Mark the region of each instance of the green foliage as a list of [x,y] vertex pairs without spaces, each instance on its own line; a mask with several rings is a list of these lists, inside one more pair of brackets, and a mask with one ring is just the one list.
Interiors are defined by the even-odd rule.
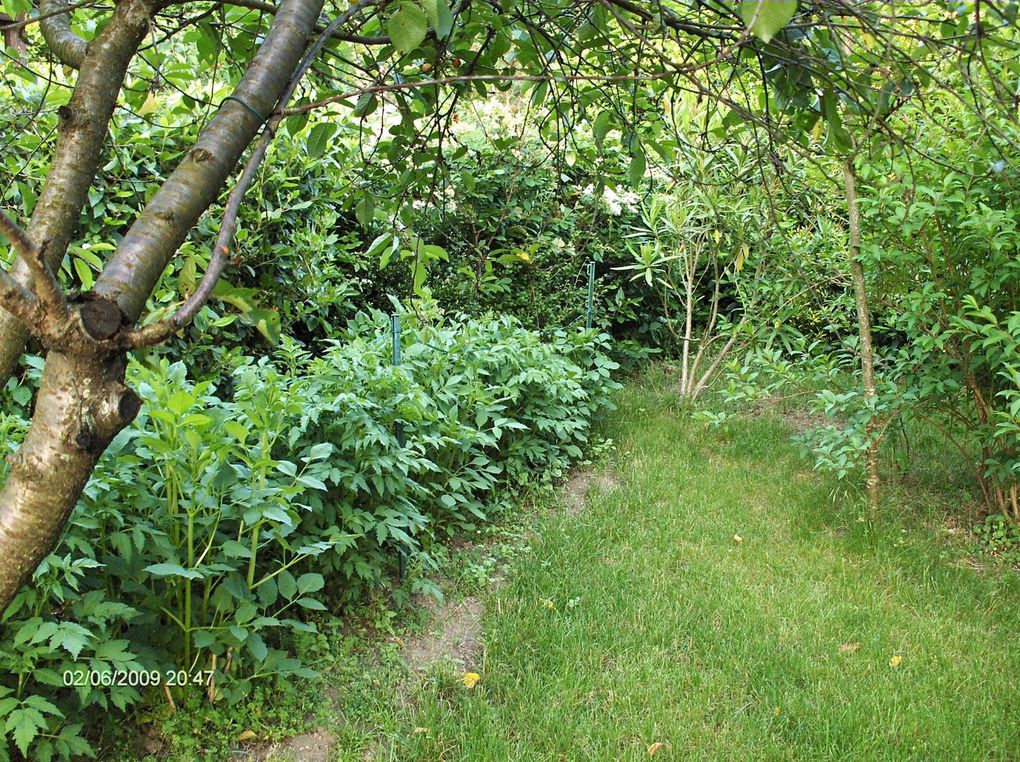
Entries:
[[741,18],[744,22],[763,42],[768,43],[790,20],[796,11],[798,6],[797,0],[741,0],[739,9]]
[[992,514],[974,528],[978,541],[978,545],[984,553],[1002,560],[1008,564],[1020,568],[1020,528],[1006,517],[1000,514]]
[[[994,164],[994,146],[982,145],[980,151],[963,137],[926,134],[918,137],[949,160],[966,154],[971,173],[948,171],[928,163],[912,168],[898,156],[887,164],[878,162],[864,166],[870,197],[866,206],[866,220],[874,231],[864,251],[880,275],[875,284],[894,302],[882,314],[893,345],[886,353],[889,413],[917,417],[946,434],[947,442],[973,459],[974,476],[987,510],[1000,510],[1020,522],[1016,493],[1020,477],[1020,260],[1016,256],[1016,242],[1020,234],[1020,199],[1017,170]],[[975,123],[973,117],[947,112],[944,117],[961,126]],[[913,183],[901,182],[909,171]]]
[[[97,469],[60,545],[4,615],[0,640],[0,727],[11,745],[33,758],[66,758],[86,752],[80,721],[161,699],[152,683],[183,672],[186,684],[170,688],[184,702],[210,692],[220,702],[239,703],[260,682],[312,677],[315,673],[294,655],[294,645],[328,608],[354,600],[372,586],[390,585],[395,560],[402,554],[415,569],[432,566],[430,549],[443,537],[473,528],[512,506],[519,490],[561,474],[589,445],[592,421],[607,408],[614,363],[605,356],[607,336],[573,330],[539,335],[507,317],[427,326],[404,314],[403,363],[393,366],[389,318],[381,313],[359,314],[348,331],[316,358],[286,338],[275,361],[239,358],[229,376],[229,397],[208,380],[194,381],[181,362],[131,366],[130,377],[147,403],[135,424],[116,439]],[[0,428],[16,437],[25,427],[20,415],[6,414]],[[411,581],[410,590],[429,590],[429,583]]]

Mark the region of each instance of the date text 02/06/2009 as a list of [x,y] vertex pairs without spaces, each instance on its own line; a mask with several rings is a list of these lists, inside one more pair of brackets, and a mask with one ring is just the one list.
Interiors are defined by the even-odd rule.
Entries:
[[214,673],[213,670],[203,670],[192,672],[185,670],[123,670],[100,671],[82,670],[64,670],[62,677],[64,685],[70,687],[107,687],[120,686],[141,687],[165,685],[169,687],[177,687],[207,685],[211,682]]

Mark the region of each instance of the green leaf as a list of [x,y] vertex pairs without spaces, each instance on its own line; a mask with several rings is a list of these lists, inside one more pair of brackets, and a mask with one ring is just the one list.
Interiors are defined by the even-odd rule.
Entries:
[[88,264],[78,257],[72,259],[74,269],[81,283],[84,290],[90,290],[94,284],[94,276],[92,271]]
[[394,46],[399,50],[405,53],[409,52],[418,47],[425,38],[428,27],[428,19],[424,11],[415,4],[408,2],[403,2],[387,22],[386,29]]
[[13,735],[16,746],[22,754],[27,757],[29,747],[32,742],[46,726],[43,716],[36,710],[27,708],[13,712],[8,719],[6,726],[7,733],[13,731]]
[[605,138],[612,127],[614,114],[609,110],[600,112],[593,122],[592,130],[594,139],[597,145],[601,147]]
[[199,571],[192,569],[187,569],[178,564],[168,563],[163,563],[147,566],[144,570],[157,577],[179,577],[191,579],[201,579],[203,575]]
[[646,171],[646,159],[643,151],[637,150],[632,157],[629,169],[629,175],[630,183],[634,188],[639,187]]
[[741,0],[740,7],[740,16],[744,22],[758,38],[767,43],[788,23],[796,11],[798,5],[797,0]]
[[320,157],[324,154],[328,144],[329,139],[333,136],[337,128],[335,124],[330,122],[322,122],[315,125],[311,130],[307,139],[306,146],[307,154],[309,158],[316,158]]
[[249,653],[256,661],[260,663],[264,661],[268,655],[268,648],[260,635],[252,633],[247,640],[247,648]]
[[327,485],[321,480],[313,476],[305,474],[297,478],[297,481],[301,484],[312,489],[323,491],[327,491],[328,489]]
[[371,115],[376,109],[378,105],[378,97],[373,93],[363,93],[357,100],[352,114],[359,119]]
[[362,226],[366,228],[370,225],[374,218],[375,205],[373,199],[366,195],[357,204],[355,210],[355,215],[357,220]]
[[228,539],[223,542],[221,546],[222,551],[225,557],[230,558],[251,558],[251,551],[250,547],[236,540]]
[[215,644],[216,640],[215,635],[211,632],[207,630],[195,630],[192,634],[192,641],[195,648],[200,649],[208,648]]
[[251,323],[268,342],[274,345],[279,343],[281,335],[281,322],[279,314],[276,309],[254,309],[245,314],[245,320]]
[[329,442],[325,442],[314,445],[310,450],[309,453],[305,461],[310,461],[323,460],[329,457],[332,453],[334,449],[334,445]]
[[440,39],[446,39],[452,30],[453,19],[451,10],[447,0],[422,0],[422,5],[432,27],[436,32],[436,36]]
[[[366,253],[366,257],[372,258],[383,253],[384,248],[393,241],[393,235],[389,231],[378,236],[370,245]],[[385,265],[380,264],[380,268],[385,268]]]
[[257,292],[253,289],[248,289],[236,287],[231,284],[227,281],[221,278],[217,283],[212,294],[213,298],[217,299],[231,305],[237,309],[243,314],[248,312],[256,308],[256,304],[254,298]]
[[231,420],[224,423],[224,430],[232,437],[240,443],[244,443],[247,438],[247,429],[241,424],[236,421]]
[[297,592],[297,584],[295,579],[291,573],[287,571],[282,571],[277,577],[277,583],[280,594],[289,600],[293,599]]
[[324,577],[320,574],[310,573],[305,574],[298,578],[297,582],[297,586],[300,593],[304,594],[317,592],[323,589],[325,585]]

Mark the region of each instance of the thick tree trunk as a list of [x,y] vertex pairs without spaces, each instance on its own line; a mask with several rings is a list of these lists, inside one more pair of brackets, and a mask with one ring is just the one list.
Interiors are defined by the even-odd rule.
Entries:
[[[859,332],[864,401],[870,408],[876,396],[872,334],[864,271],[860,258],[861,242],[861,231],[860,210],[857,192],[856,172],[851,158],[844,165],[844,178],[848,209],[849,231],[849,259],[854,287]],[[879,506],[880,494],[878,442],[876,437],[877,421],[870,417],[867,426],[868,445],[865,454],[867,500],[870,509],[874,512]]]
[[[75,304],[65,331],[55,333],[33,325],[35,331],[46,336],[50,346],[32,424],[0,494],[0,588],[0,613],[7,608],[19,588],[58,542],[68,518],[103,451],[115,435],[133,419],[141,402],[124,384],[126,333],[140,312],[169,259],[200,216],[215,199],[224,181],[263,123],[251,110],[270,115],[298,66],[322,6],[322,0],[285,0],[279,7],[272,27],[234,94],[238,100],[229,100],[203,131],[196,146],[143,211],[97,282],[96,292]],[[67,162],[60,177],[51,172],[47,184],[80,187],[80,163]],[[85,99],[76,106],[73,99],[68,117],[77,129],[88,129],[80,120],[89,117],[96,101]],[[78,88],[93,56],[93,43],[84,57]],[[115,16],[127,6],[135,7],[139,0],[120,0]],[[70,236],[71,226],[59,229]],[[80,205],[72,211],[76,220]]]
[[68,351],[51,351],[48,355],[31,427],[25,441],[13,460],[11,472],[0,494],[0,556],[5,560],[0,566],[0,610],[4,609],[39,563],[55,546],[71,512],[101,455],[115,435],[135,417],[140,405],[139,398],[122,384],[127,360],[122,353],[97,351],[96,345],[81,336]]

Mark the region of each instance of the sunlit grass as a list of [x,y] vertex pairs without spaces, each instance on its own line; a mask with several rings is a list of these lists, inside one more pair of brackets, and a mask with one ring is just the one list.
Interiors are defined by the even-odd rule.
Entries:
[[960,563],[968,549],[949,545],[938,527],[897,504],[880,517],[865,517],[857,504],[834,502],[831,484],[798,461],[781,420],[765,417],[734,419],[717,428],[690,419],[649,386],[632,385],[622,394],[610,433],[619,445],[613,468],[617,487],[590,493],[587,509],[576,517],[560,513],[544,521],[531,553],[522,554],[508,583],[487,595],[485,662],[470,666],[482,676],[473,691],[440,676],[427,681],[376,752],[376,758],[454,760],[647,759],[651,748],[657,759],[983,759],[1020,758],[1020,577],[1007,569],[975,570]]

